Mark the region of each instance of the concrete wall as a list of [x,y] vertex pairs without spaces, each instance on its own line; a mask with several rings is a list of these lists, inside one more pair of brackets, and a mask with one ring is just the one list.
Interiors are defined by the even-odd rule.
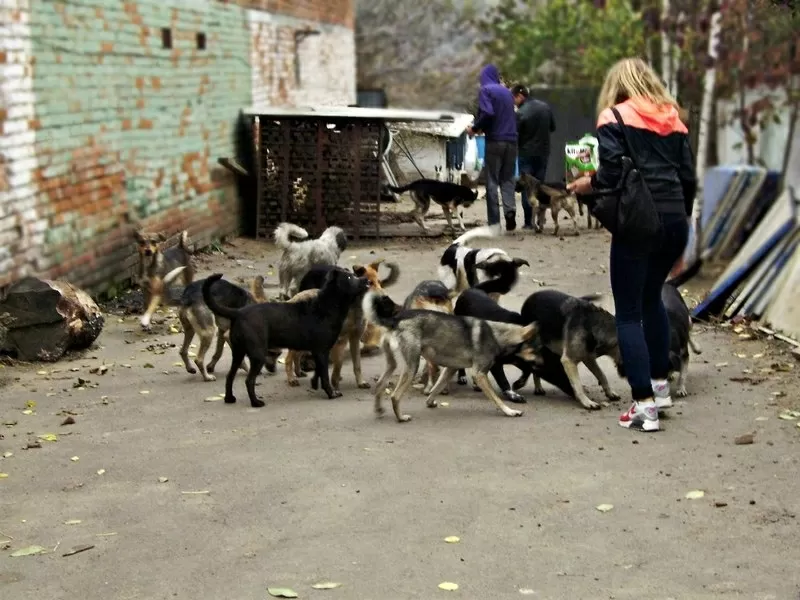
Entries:
[[[443,169],[443,178],[447,178],[444,169],[446,165],[446,139],[423,134],[418,134],[408,131],[403,131],[398,134],[407,147],[416,165],[422,172],[424,177],[433,179],[435,175],[435,167],[440,165]],[[397,165],[404,176],[410,181],[420,178],[418,171],[404,153],[396,146],[393,148],[397,161]]]
[[[149,230],[177,231],[186,228],[197,245],[236,231],[238,224],[238,201],[230,174],[216,164],[216,158],[233,154],[232,129],[240,109],[255,104],[347,104],[356,102],[353,0],[248,1],[200,0],[78,0],[62,1],[4,0],[0,14],[0,288],[27,274],[66,279],[96,292],[129,277],[137,258],[124,214],[129,213]],[[295,53],[294,30],[316,29],[320,34],[301,41]],[[171,48],[164,45],[164,30],[171,35]],[[296,80],[295,61],[299,61],[301,80]],[[205,48],[200,47],[198,35],[205,35]]]

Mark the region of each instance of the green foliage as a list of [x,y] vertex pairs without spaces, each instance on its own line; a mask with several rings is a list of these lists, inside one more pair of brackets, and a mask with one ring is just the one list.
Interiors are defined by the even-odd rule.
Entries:
[[628,0],[608,0],[604,9],[595,8],[592,3],[580,0],[551,0],[543,5],[535,0],[503,0],[476,25],[485,38],[479,45],[486,60],[497,65],[505,79],[524,82],[529,85],[599,87],[608,68],[621,58],[636,56],[644,57],[649,34],[640,12],[633,9]]

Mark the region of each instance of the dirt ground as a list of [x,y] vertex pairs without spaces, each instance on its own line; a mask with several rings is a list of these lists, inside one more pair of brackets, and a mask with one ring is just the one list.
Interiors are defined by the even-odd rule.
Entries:
[[[412,391],[403,406],[414,418],[406,425],[373,415],[370,392],[355,388],[349,363],[344,367],[343,397],[332,401],[307,386],[288,388],[283,375],[263,376],[258,389],[268,406],[250,409],[241,375],[236,379],[237,405],[220,402],[224,378],[207,384],[179,367],[177,320],[164,310],[151,333],[140,332],[137,315],[111,315],[95,349],[57,364],[5,365],[0,372],[0,530],[0,598],[256,600],[269,597],[267,587],[290,587],[302,598],[365,600],[460,598],[625,599],[790,599],[799,595],[800,427],[784,410],[797,407],[800,366],[782,346],[731,328],[697,328],[703,354],[693,359],[686,398],[662,422],[663,432],[651,436],[623,430],[615,422],[626,401],[590,413],[549,386],[546,397],[535,397],[529,384],[524,417],[505,418],[481,395],[459,385],[437,410],[426,409],[420,390]],[[527,295],[545,285],[580,294],[608,290],[606,233],[594,231],[573,238],[567,225],[565,237],[514,233],[499,241],[511,254],[527,258],[532,266],[503,304],[517,309]],[[390,294],[399,302],[419,280],[434,277],[445,239],[358,245],[343,253],[342,265],[386,257],[400,263],[403,274]],[[219,271],[232,279],[262,274],[274,285],[277,254],[270,245],[237,239],[221,253],[202,256],[200,276]],[[368,381],[380,374],[382,357],[364,360]],[[580,367],[590,397],[603,398],[598,384]],[[41,545],[43,554],[13,557],[12,552]],[[628,392],[612,368],[606,368],[615,389]],[[754,444],[736,445],[735,437],[754,432]],[[342,583],[333,590],[312,589],[319,582]],[[438,589],[441,582],[457,583],[457,592]],[[63,555],[85,544],[92,548],[70,556]],[[227,372],[228,350],[217,371]],[[687,500],[687,493],[699,490],[705,496]]]

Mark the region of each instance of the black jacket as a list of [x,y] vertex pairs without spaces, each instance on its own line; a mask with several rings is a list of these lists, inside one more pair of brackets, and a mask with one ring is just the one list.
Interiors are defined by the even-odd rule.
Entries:
[[519,108],[517,112],[518,144],[518,156],[529,158],[534,157],[548,158],[550,150],[550,135],[556,128],[552,112],[548,103],[529,97]]
[[625,128],[633,148],[628,148],[621,128],[611,110],[606,108],[599,116],[597,130],[599,145],[599,169],[592,177],[593,190],[618,188],[621,172],[621,159],[623,155],[631,156],[646,182],[660,213],[684,213],[687,217],[691,214],[697,189],[694,159],[686,127],[680,119],[677,110],[671,106],[659,107],[643,99],[631,99],[616,106],[625,124]]

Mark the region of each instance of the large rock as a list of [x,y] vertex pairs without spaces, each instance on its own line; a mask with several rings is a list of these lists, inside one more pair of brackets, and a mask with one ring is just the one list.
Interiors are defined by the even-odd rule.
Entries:
[[12,285],[8,290],[4,299],[0,301],[0,350],[15,355],[19,360],[56,362],[69,350],[87,349],[98,337],[104,325],[104,317],[98,306],[87,293],[67,282],[44,280],[33,277],[28,277]]

